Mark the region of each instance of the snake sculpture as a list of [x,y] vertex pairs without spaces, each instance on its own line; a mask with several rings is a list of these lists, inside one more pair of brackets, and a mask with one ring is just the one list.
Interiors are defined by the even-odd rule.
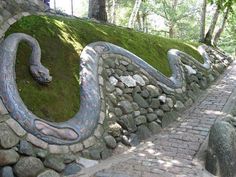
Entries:
[[15,33],[8,36],[0,45],[0,96],[4,104],[12,117],[28,132],[49,143],[62,145],[65,144],[71,144],[82,141],[91,136],[97,126],[100,114],[101,104],[101,90],[99,89],[98,72],[98,68],[99,62],[104,54],[117,54],[128,58],[138,66],[145,70],[149,74],[167,87],[173,89],[183,88],[185,82],[185,78],[183,70],[183,64],[180,60],[188,60],[183,58],[189,58],[200,69],[205,71],[210,69],[211,64],[207,54],[204,49],[204,45],[199,47],[199,51],[205,60],[203,65],[185,53],[177,50],[172,49],[168,51],[168,59],[172,72],[172,76],[169,78],[162,74],[140,58],[128,51],[122,48],[107,42],[98,42],[92,43],[85,47],[81,55],[80,70],[80,88],[81,86],[80,93],[81,101],[80,108],[76,115],[67,121],[60,123],[55,123],[46,121],[38,117],[28,110],[19,95],[15,79],[15,63],[18,46],[20,42],[25,41],[32,47],[32,53],[29,61],[30,71],[36,81],[42,84],[49,84],[52,80],[48,69],[41,64],[41,52],[40,47],[36,39],[26,34],[20,33]]

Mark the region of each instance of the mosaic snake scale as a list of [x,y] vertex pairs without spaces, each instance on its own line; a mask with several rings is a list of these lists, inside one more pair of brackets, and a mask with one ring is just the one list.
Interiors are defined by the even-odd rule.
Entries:
[[168,50],[168,59],[172,72],[172,76],[168,78],[141,59],[135,55],[124,49],[106,42],[98,42],[92,43],[86,46],[81,54],[80,73],[81,86],[80,93],[81,101],[80,108],[74,117],[62,123],[55,123],[46,121],[38,117],[28,110],[19,95],[15,79],[15,65],[16,55],[19,43],[25,40],[32,49],[32,53],[29,62],[31,74],[37,82],[43,84],[51,82],[52,78],[49,73],[49,70],[41,64],[41,50],[37,40],[30,36],[22,33],[15,33],[8,36],[0,45],[0,96],[3,102],[10,114],[26,131],[51,144],[71,144],[82,141],[92,135],[98,123],[101,106],[101,100],[98,77],[98,68],[99,60],[103,54],[117,54],[128,58],[141,68],[167,87],[173,89],[182,88],[185,83],[185,79],[183,71],[183,64],[180,60],[191,60],[199,69],[206,70],[210,69],[211,63],[204,49],[204,45],[199,47],[199,51],[204,59],[204,64],[200,63],[187,54],[183,52],[174,49]]

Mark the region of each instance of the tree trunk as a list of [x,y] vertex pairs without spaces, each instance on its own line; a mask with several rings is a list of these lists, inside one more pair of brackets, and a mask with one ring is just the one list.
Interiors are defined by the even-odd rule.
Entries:
[[217,8],[212,19],[211,24],[207,33],[205,37],[204,42],[205,43],[208,45],[212,45],[212,39],[213,33],[215,29],[216,24],[219,16],[220,11],[220,7],[218,5]]
[[[174,27],[176,22],[172,21],[170,21],[169,24],[169,36],[170,38],[174,38],[175,36],[175,32]],[[172,5],[172,9],[176,12],[177,4],[178,4],[178,0],[174,0]]]
[[143,31],[142,21],[141,20],[140,13],[139,11],[137,15],[138,29],[139,31]]
[[200,29],[200,40],[198,41],[203,42],[204,42],[205,32],[205,27],[206,21],[205,23],[206,19],[206,10],[207,0],[203,0],[202,9],[201,14]]
[[139,10],[142,0],[136,0],[134,6],[134,7],[129,20],[128,25],[129,28],[133,28],[134,26],[135,20],[137,16]]
[[143,25],[143,32],[148,33],[148,25],[147,18],[147,14],[143,13],[142,17]]
[[230,6],[227,6],[227,8],[225,12],[223,20],[221,26],[216,33],[214,39],[214,43],[213,41],[214,46],[217,46],[218,41],[225,27],[226,22],[228,18],[228,15],[230,10]]
[[73,0],[71,0],[71,14],[73,17]]
[[89,0],[89,11],[88,16],[89,18],[93,18],[99,21],[106,22],[107,22],[106,4],[105,0]]
[[56,12],[56,0],[54,0],[54,9]]
[[174,28],[174,24],[172,22],[169,26],[169,38],[174,38],[175,34]]
[[117,7],[118,3],[117,5],[117,0],[112,0],[112,4],[111,13],[111,23],[116,24],[116,11]]

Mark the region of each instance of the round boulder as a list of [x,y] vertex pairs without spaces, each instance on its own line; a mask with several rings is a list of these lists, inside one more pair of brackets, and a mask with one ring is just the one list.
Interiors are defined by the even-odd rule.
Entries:
[[38,175],[38,174],[44,170],[44,168],[43,164],[40,159],[33,157],[22,157],[16,164],[14,167],[14,171],[17,176],[18,177],[34,177]]

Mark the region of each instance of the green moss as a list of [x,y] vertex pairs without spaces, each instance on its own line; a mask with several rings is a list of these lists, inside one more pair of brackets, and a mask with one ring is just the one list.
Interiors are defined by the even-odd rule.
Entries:
[[75,114],[79,109],[79,56],[82,50],[87,44],[98,41],[105,41],[113,43],[130,51],[140,57],[167,76],[170,76],[171,74],[167,59],[167,51],[172,48],[178,49],[191,55],[198,60],[203,61],[196,49],[196,44],[192,44],[182,41],[164,38],[134,31],[129,29],[101,24],[79,19],[69,19],[60,17],[36,16],[31,16],[23,18],[13,25],[8,30],[7,35],[16,32],[21,32],[32,35],[38,40],[42,50],[42,63],[49,68],[50,72],[53,77],[53,82],[46,86],[41,86],[33,80],[28,71],[28,60],[30,53],[30,49],[23,42],[18,49],[16,70],[17,74],[17,82],[20,94],[23,100],[30,110],[39,116],[47,120],[59,122],[67,120]]

